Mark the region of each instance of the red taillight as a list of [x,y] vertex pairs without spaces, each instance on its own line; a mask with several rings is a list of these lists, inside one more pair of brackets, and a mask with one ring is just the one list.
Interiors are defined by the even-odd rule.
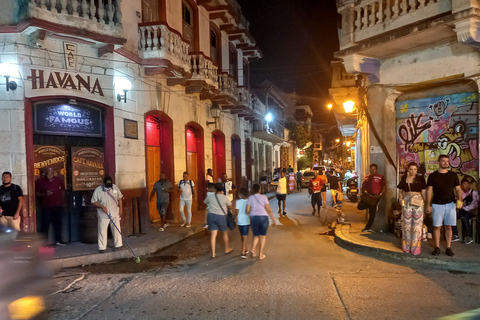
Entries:
[[303,182],[305,179],[304,177],[301,178]]

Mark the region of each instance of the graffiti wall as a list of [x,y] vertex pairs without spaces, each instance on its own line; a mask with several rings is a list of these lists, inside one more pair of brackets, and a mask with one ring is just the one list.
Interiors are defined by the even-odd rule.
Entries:
[[452,170],[458,174],[460,180],[465,176],[470,176],[475,188],[478,181],[479,162],[478,143],[478,93],[461,93],[451,95],[398,102],[396,104],[397,157],[401,175],[405,170],[409,162],[415,162],[420,165],[420,169],[422,173],[428,174],[438,169],[437,159],[440,154],[445,154],[449,156],[450,163]]

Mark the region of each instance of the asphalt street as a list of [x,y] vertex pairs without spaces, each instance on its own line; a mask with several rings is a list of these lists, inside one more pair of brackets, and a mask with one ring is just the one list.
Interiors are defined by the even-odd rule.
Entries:
[[[268,229],[265,260],[240,259],[240,237],[237,229],[230,232],[234,253],[220,254],[224,250],[221,238],[217,239],[217,258],[210,259],[208,232],[191,238],[149,257],[143,257],[139,265],[131,261],[63,270],[57,273],[51,283],[51,294],[47,299],[49,311],[47,319],[282,319],[432,319],[480,307],[480,275],[456,274],[435,270],[417,269],[386,263],[342,249],[333,242],[332,231],[325,225],[337,215],[334,209],[322,209],[321,216],[312,216],[307,191],[287,196],[287,217],[278,217],[276,199],[270,202],[280,225]],[[176,227],[172,226],[169,232],[174,232]]]

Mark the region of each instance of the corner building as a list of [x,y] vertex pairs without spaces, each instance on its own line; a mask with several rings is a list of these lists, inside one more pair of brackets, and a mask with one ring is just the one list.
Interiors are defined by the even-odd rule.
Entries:
[[[90,198],[95,187],[101,184],[104,175],[112,176],[124,195],[124,211],[122,215],[122,232],[128,235],[146,227],[157,214],[154,201],[149,203],[147,197],[161,172],[165,172],[169,180],[177,184],[182,178],[182,173],[187,170],[199,193],[192,210],[201,209],[206,188],[205,177],[207,168],[212,168],[217,180],[225,171],[238,187],[249,187],[252,180],[252,133],[254,121],[263,121],[264,113],[253,110],[253,99],[249,86],[249,64],[262,57],[239,6],[234,0],[88,0],[66,1],[40,0],[4,0],[0,16],[0,35],[2,50],[0,57],[0,108],[4,125],[0,129],[0,170],[12,172],[15,183],[23,187],[25,199],[21,225],[23,231],[33,232],[38,229],[41,214],[35,199],[35,182],[48,167],[53,167],[57,175],[64,179],[66,188],[63,236],[65,241],[80,241],[88,213],[91,217]],[[176,192],[170,197],[172,220],[179,220],[178,196]]]

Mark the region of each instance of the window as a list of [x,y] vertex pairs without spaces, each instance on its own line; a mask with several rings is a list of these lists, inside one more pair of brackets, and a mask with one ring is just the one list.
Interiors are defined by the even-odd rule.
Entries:
[[191,11],[186,4],[183,4],[183,18],[184,22],[190,26],[192,26],[191,15]]
[[229,74],[233,76],[235,81],[238,81],[238,77],[237,70],[238,72],[237,63],[237,54],[235,49],[231,47],[229,51]]
[[183,36],[188,42],[189,40],[189,52],[194,52],[195,50],[195,39],[194,32],[195,24],[193,12],[192,8],[184,1],[183,4]]
[[212,28],[210,31],[211,38],[210,39],[210,56],[214,64],[216,64],[218,67],[219,65],[219,58],[221,53],[219,51],[219,43],[218,39],[217,34]]
[[154,22],[159,21],[159,13],[158,0],[142,0],[142,22],[146,23],[149,22]]

